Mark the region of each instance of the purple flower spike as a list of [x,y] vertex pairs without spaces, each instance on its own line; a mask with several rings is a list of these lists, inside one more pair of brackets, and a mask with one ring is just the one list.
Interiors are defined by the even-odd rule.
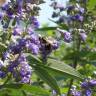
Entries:
[[57,95],[57,92],[54,90],[52,90],[52,95],[55,96]]
[[2,10],[6,10],[9,9],[9,4],[5,4],[2,6]]
[[24,83],[29,83],[30,81],[30,80],[32,73],[32,69],[30,65],[28,63],[26,59],[26,56],[23,54],[22,54],[19,59],[22,59],[18,61],[20,61],[20,68],[19,72],[20,70],[21,81],[19,82]]
[[39,23],[36,17],[32,16],[31,18],[30,16],[30,21],[32,25],[33,28],[39,28]]
[[10,53],[11,52],[7,51],[3,53],[3,60],[5,60],[9,58],[10,57]]
[[83,96],[80,94],[82,93],[77,91],[75,96]]
[[82,15],[85,11],[84,8],[80,7],[79,10]]
[[68,43],[71,42],[72,38],[71,33],[67,32],[64,32],[64,41]]
[[4,13],[2,12],[0,12],[0,19],[1,21],[4,16]]
[[34,31],[32,27],[28,27],[27,31],[29,35],[31,35],[35,32]]
[[85,95],[86,96],[92,96],[92,93],[90,89],[88,90],[86,90]]
[[20,63],[28,61],[27,60],[25,54],[21,54],[18,60]]
[[70,42],[72,41],[72,37],[71,33],[66,31],[67,30],[64,30],[57,28],[57,31],[60,32],[60,33],[63,37],[65,42],[69,43]]
[[27,40],[22,38],[17,42],[19,42],[19,46],[24,47],[25,47],[26,43]]
[[3,65],[4,66],[3,62],[4,61],[0,60],[0,69]]
[[70,90],[70,96],[82,96],[82,93],[81,92],[76,90],[76,86],[72,86],[74,87]]
[[96,85],[96,80],[90,80],[89,83],[90,86],[95,87]]
[[6,73],[2,71],[0,71],[0,78],[4,78],[6,75]]
[[56,41],[54,41],[52,45],[52,49],[55,50],[59,48],[59,43]]
[[84,19],[84,17],[79,15],[76,15],[76,19],[82,22]]
[[72,5],[71,5],[67,7],[67,11],[70,11],[74,9],[75,7]]
[[32,51],[32,52],[35,56],[36,55],[39,53],[39,47],[37,45],[33,44],[31,45]]
[[30,81],[30,79],[26,77],[23,77],[21,81],[21,83],[29,83]]
[[36,34],[32,34],[30,38],[31,38],[31,42],[37,45],[41,44],[40,43],[39,38]]
[[17,34],[17,36],[22,34],[22,30],[23,31],[20,27],[15,27],[13,31],[13,35],[16,36]]
[[88,86],[88,81],[87,83],[86,81],[82,83],[81,86],[83,88],[88,88],[89,84]]
[[22,8],[23,4],[23,0],[16,0],[17,5],[18,3],[19,8]]
[[53,50],[55,50],[59,48],[59,44],[58,43],[54,43],[52,47],[53,47]]
[[14,45],[10,45],[9,49],[11,50],[11,53],[15,54],[19,54],[22,50],[22,46],[18,44]]
[[84,33],[80,33],[80,37],[82,41],[86,41],[87,37],[86,33],[82,32]]
[[81,22],[85,19],[84,18],[82,15],[78,14],[75,14],[77,15],[71,17],[72,20],[76,20]]
[[31,52],[35,55],[37,55],[39,53],[39,49],[38,45],[37,45],[33,43],[30,42],[26,44],[26,46],[30,51],[31,49]]

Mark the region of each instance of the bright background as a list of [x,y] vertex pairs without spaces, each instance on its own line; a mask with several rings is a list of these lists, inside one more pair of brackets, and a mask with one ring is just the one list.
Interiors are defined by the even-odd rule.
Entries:
[[[50,4],[53,2],[50,0],[45,0],[46,3],[40,5],[41,9],[39,19],[38,19],[41,25],[45,24],[49,24],[47,25],[51,26],[55,24],[53,23],[49,20],[47,19],[51,18],[53,10],[50,6]],[[55,0],[58,2],[62,2],[60,3],[64,4],[64,7],[66,5],[66,1],[69,1],[67,0]]]

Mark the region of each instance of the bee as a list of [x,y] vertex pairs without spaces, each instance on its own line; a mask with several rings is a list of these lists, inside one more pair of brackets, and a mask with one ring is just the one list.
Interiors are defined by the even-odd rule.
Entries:
[[45,47],[46,52],[47,51],[51,51],[52,49],[53,44],[57,41],[51,37],[39,37],[39,38],[41,45],[41,46]]
[[0,6],[2,6],[5,2],[6,4],[6,0],[0,0]]

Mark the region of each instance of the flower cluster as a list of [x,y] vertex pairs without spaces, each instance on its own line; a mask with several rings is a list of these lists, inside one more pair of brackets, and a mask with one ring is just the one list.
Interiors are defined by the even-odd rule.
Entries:
[[[31,21],[35,18],[31,17],[38,14],[38,12],[39,8],[36,2],[25,0],[11,0],[7,3],[2,4],[1,8],[0,9],[1,9],[0,14],[0,19],[3,26],[3,28],[8,28],[9,24],[10,26],[11,20],[13,22],[12,24],[13,26],[15,22],[15,24],[20,24],[21,21],[26,21],[27,19],[27,22],[31,20]],[[36,20],[33,22],[28,22],[32,24],[34,23],[34,25],[38,25],[37,21]]]
[[[52,90],[52,96],[57,96],[57,92],[54,90]],[[61,94],[61,96],[65,96],[65,94]]]
[[[68,25],[69,23],[68,22],[70,19],[70,22],[76,20],[74,21],[78,21],[82,22],[84,19],[83,13],[84,14],[85,13],[85,9],[78,4],[78,2],[75,6],[75,4],[66,6],[66,7],[62,4],[57,3],[59,2],[53,1],[54,2],[50,5],[56,10],[60,9],[58,10],[60,10],[57,14],[57,11],[52,13],[54,14],[51,16],[55,17],[59,17],[59,18],[58,22],[61,23],[65,23],[65,20],[67,20]],[[67,16],[59,14],[63,12],[63,11],[67,11]]]
[[87,36],[86,32],[82,29],[72,30],[68,32],[68,31],[57,28],[57,30],[61,35],[66,43],[68,43],[72,42],[73,38],[72,31],[78,31],[78,36],[82,42],[85,42],[87,38]]
[[57,31],[60,32],[60,33],[64,39],[64,41],[68,43],[72,41],[72,37],[71,32],[65,31],[67,30],[62,30],[58,28],[57,27]]
[[[40,55],[41,55],[43,59],[47,58],[47,56],[53,51],[51,50],[56,50],[58,47],[58,42],[55,40],[54,39],[51,43],[49,39],[43,39],[43,37],[36,33],[35,29],[39,28],[39,23],[36,16],[38,15],[39,8],[38,4],[43,3],[43,1],[41,0],[10,0],[10,1],[6,3],[6,2],[1,5],[0,6],[0,19],[3,29],[6,33],[8,29],[9,31],[10,29],[10,41],[7,42],[7,48],[5,52],[4,52],[0,61],[0,78],[3,78],[10,74],[11,74],[13,78],[14,78],[16,82],[26,83],[30,83],[30,81],[32,73],[32,68],[28,63],[27,56],[26,58],[26,53],[29,53],[35,55],[35,56]],[[52,38],[51,39],[52,41]]]
[[[67,6],[63,5],[63,2],[61,5],[60,3],[53,0],[53,4],[52,2],[51,7],[53,7],[54,11],[52,15],[52,18],[55,19],[51,21],[55,22],[58,26],[59,25],[56,32],[58,31],[63,38],[64,42],[68,43],[72,42],[72,44],[70,44],[73,49],[70,49],[74,51],[72,52],[82,52],[82,50],[84,50],[85,45],[89,46],[87,44],[91,41],[93,40],[91,39],[95,37],[92,34],[92,38],[88,41],[90,37],[88,37],[90,33],[91,35],[94,29],[96,32],[96,30],[95,26],[96,22],[94,16],[90,16],[93,15],[91,12],[91,15],[89,16],[88,12],[89,12],[87,8],[87,1],[89,0],[69,0],[69,2]],[[86,80],[83,82],[82,83],[79,92],[74,85],[73,87],[72,85],[73,81],[73,79],[71,83],[70,81],[70,85],[72,86],[72,89],[68,91],[68,96],[93,96],[95,93],[93,92],[96,92],[96,80]],[[77,63],[77,64],[73,64],[72,67],[76,68],[78,64],[78,60],[79,59],[81,59],[82,57],[75,54],[76,55],[74,56],[78,56],[74,58],[76,59],[72,61],[77,61],[74,63]],[[53,91],[54,96],[56,96],[57,95],[55,91]],[[74,57],[73,55],[72,55],[71,54],[72,58]],[[86,48],[87,50],[90,48]],[[86,54],[84,57],[86,58]],[[87,57],[86,62],[88,59]],[[91,60],[90,58],[89,62]],[[74,48],[77,47],[76,49]],[[78,58],[77,60],[76,58],[77,58],[78,57]],[[92,19],[93,17],[94,19]],[[66,55],[65,57],[67,57]],[[67,61],[66,59],[65,61]],[[72,63],[71,61],[70,63]],[[94,24],[93,23],[94,21]]]
[[[47,58],[47,56],[53,51],[51,50],[56,50],[58,47],[58,42],[50,37],[51,38],[46,39],[48,38],[45,39],[34,32],[35,31],[33,27],[29,26],[31,27],[26,28],[26,33],[23,28],[19,27],[15,27],[13,31],[12,32],[12,37],[10,37],[14,39],[11,43],[10,42],[8,47],[6,51],[6,52],[3,53],[3,55],[2,59],[5,63],[7,60],[8,64],[6,65],[7,69],[7,73],[9,73],[9,72],[14,75],[13,76],[18,82],[18,80],[23,83],[29,83],[31,77],[32,71],[32,69],[28,63],[28,62],[25,55],[26,51],[28,53],[30,53],[34,55],[38,55],[40,53],[43,59],[43,60]],[[4,73],[0,73],[2,74],[2,77],[4,77]],[[34,18],[36,22],[36,18]]]
[[96,80],[94,79],[95,80],[90,79],[92,80],[85,80],[85,81],[81,83],[81,90],[79,91],[76,90],[76,86],[73,86],[71,90],[70,89],[70,94],[73,96],[84,96],[82,95],[87,96],[92,96],[92,94],[93,94],[95,90],[94,90],[96,86]]
[[[63,30],[58,28],[57,31],[59,31],[63,37],[65,42],[69,43],[70,42],[74,39],[74,37],[73,34],[74,36],[74,31],[77,31],[78,32],[78,36],[81,40],[81,41],[85,42],[87,38],[87,35],[85,29],[82,28],[83,25],[82,25],[84,21],[85,16],[84,15],[86,10],[85,10],[84,6],[83,6],[80,4],[79,3],[81,1],[77,1],[78,3],[74,4],[70,4],[67,6],[62,5],[64,4],[59,4],[59,2],[53,1],[54,2],[50,5],[54,8],[55,11],[56,9],[56,13],[54,10],[52,17],[55,18],[59,19],[56,21],[58,25],[59,24],[63,25],[63,24],[68,28],[64,28],[68,30]],[[77,25],[77,27],[73,24],[77,24],[76,23],[80,25]],[[65,14],[66,11],[66,16]],[[58,10],[60,11],[57,11]]]
[[20,63],[19,68],[19,72],[21,73],[19,73],[21,78],[21,82],[26,83],[30,82],[30,80],[32,73],[32,69],[30,65],[29,65],[27,61],[26,56],[23,55],[25,54],[21,54],[21,55],[18,60]]
[[32,75],[32,69],[30,65],[29,65],[25,55],[24,53],[21,53],[13,62],[12,59],[9,63],[9,65],[7,65],[8,71],[9,72],[12,74],[16,81],[18,81],[22,83],[30,83],[31,73]]

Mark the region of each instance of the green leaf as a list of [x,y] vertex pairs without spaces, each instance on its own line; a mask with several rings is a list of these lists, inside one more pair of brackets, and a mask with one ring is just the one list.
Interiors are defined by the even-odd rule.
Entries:
[[52,59],[49,59],[48,63],[50,64],[50,67],[46,69],[51,70],[52,70],[60,74],[66,75],[71,77],[74,78],[79,79],[83,79],[81,74],[73,68],[70,66],[60,61]]
[[96,5],[96,0],[89,0],[88,4],[88,8],[89,10],[93,10]]
[[0,47],[3,47],[5,49],[8,47],[4,44],[0,42]]
[[46,69],[42,67],[37,65],[38,66],[33,67],[35,68],[35,73],[43,80],[53,89],[56,90],[57,94],[60,94],[60,90],[56,81],[55,78],[54,78],[45,70]]
[[33,55],[29,53],[26,53],[27,58],[29,62],[29,64],[39,64],[43,62],[38,58],[38,57]]
[[62,24],[55,21],[51,19],[48,19],[51,21],[59,26],[60,27],[56,27],[59,28],[67,30],[69,29],[67,25],[66,24]]
[[7,46],[1,42],[0,43],[0,56],[2,56],[2,54],[7,48]]
[[15,18],[12,23],[12,26],[15,26],[16,22],[16,18]]
[[83,60],[89,61],[96,60],[96,52],[88,51],[80,51],[82,52],[78,52],[78,55],[81,57],[80,60],[85,59]]
[[22,91],[23,90],[30,93],[34,95],[35,93],[35,96],[51,96],[48,94],[50,93],[45,90],[39,87],[26,84],[6,84],[1,87],[4,88],[5,88],[17,90],[17,93],[19,89],[20,90]]
[[6,88],[8,89],[1,89],[0,92],[0,96],[26,96],[24,95],[23,95],[22,91],[21,91],[17,89],[18,90],[10,89]]
[[40,28],[36,30],[38,31],[44,31],[55,30],[58,28],[56,27],[43,27],[45,28]]

